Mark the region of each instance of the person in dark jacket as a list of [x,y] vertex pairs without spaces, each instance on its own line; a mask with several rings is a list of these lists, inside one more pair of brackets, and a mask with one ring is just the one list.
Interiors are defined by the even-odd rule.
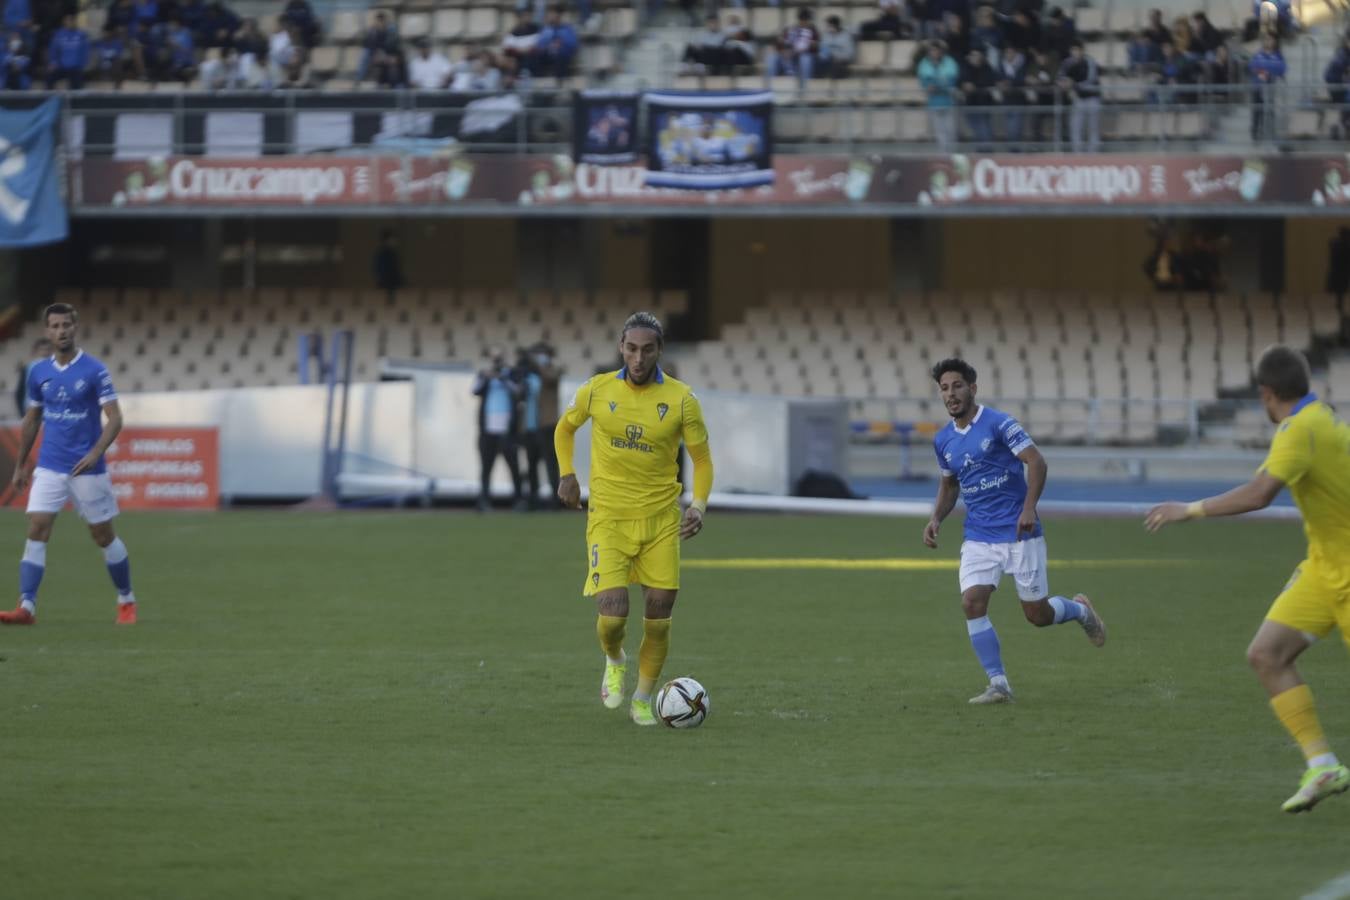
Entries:
[[15,396],[18,418],[22,419],[26,414],[29,403],[27,389],[28,374],[34,364],[51,356],[53,352],[52,343],[44,337],[37,340],[32,346],[29,361],[18,366],[19,374]]
[[390,302],[393,302],[395,293],[403,287],[405,283],[395,237],[392,229],[382,229],[380,236],[380,242],[373,257],[372,264],[373,275],[376,286],[387,293]]
[[1272,108],[1275,100],[1274,87],[1283,80],[1287,70],[1286,62],[1280,50],[1278,38],[1269,32],[1262,37],[1262,48],[1253,55],[1247,67],[1254,85],[1252,107],[1251,134],[1254,141],[1265,137],[1273,137],[1275,119]]
[[48,47],[48,70],[46,82],[48,90],[54,89],[58,81],[65,81],[71,90],[82,89],[90,58],[90,41],[88,35],[76,26],[75,14],[67,14],[62,21],[62,27],[55,32]]
[[963,101],[966,111],[966,122],[978,149],[987,151],[992,140],[992,128],[990,108],[993,104],[993,92],[996,82],[996,76],[986,60],[983,51],[977,47],[969,51],[961,73],[961,86]]
[[473,387],[473,394],[481,398],[479,416],[480,492],[477,507],[480,511],[487,511],[491,506],[490,484],[492,468],[498,455],[504,457],[513,485],[514,501],[517,509],[523,508],[522,488],[514,436],[517,424],[517,406],[522,393],[522,386],[513,374],[504,354],[498,347],[489,350],[489,362],[478,374]]

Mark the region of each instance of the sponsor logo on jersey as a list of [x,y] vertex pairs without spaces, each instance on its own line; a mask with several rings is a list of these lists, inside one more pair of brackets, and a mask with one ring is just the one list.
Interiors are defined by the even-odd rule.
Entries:
[[640,425],[630,424],[625,428],[625,438],[613,437],[611,441],[611,446],[616,449],[634,450],[650,454],[654,449],[651,444],[640,442],[644,432]]

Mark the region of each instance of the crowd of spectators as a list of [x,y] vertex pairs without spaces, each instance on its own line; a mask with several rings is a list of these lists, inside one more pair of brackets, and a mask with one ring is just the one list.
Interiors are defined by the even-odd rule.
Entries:
[[[81,89],[89,78],[119,86],[129,80],[185,83],[197,80],[211,90],[312,86],[311,55],[322,39],[322,25],[309,0],[288,0],[266,35],[256,19],[242,19],[220,0],[112,0],[97,36],[80,28],[67,0],[3,0],[3,35],[0,39],[0,70],[3,89],[57,88]],[[514,26],[496,48],[480,47],[455,64],[424,38],[405,43],[390,15],[376,10],[363,36],[355,80],[380,86],[475,92],[505,90],[537,77],[567,78],[574,69],[581,38],[561,6],[548,6],[540,23],[533,4],[522,4]]]
[[80,28],[68,0],[4,0],[3,22],[4,34],[0,57],[5,89],[19,90],[37,87],[81,89],[89,76],[119,85],[130,79],[158,82],[188,82],[200,76],[211,87],[270,87],[302,83],[308,54],[321,38],[320,22],[308,0],[287,0],[270,37],[263,35],[256,20],[240,18],[220,0],[113,0],[97,37]]

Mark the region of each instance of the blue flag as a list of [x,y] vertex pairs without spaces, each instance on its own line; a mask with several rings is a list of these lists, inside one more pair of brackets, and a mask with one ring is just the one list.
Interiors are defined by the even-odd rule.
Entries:
[[67,211],[60,195],[55,129],[61,103],[53,98],[30,110],[0,109],[0,247],[29,246],[62,241],[69,235]]

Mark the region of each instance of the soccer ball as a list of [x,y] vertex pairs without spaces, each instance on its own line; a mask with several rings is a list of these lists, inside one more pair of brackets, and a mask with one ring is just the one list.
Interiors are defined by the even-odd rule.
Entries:
[[702,724],[710,711],[710,698],[703,686],[690,677],[679,677],[668,682],[658,692],[655,703],[655,715],[665,725],[672,728],[693,728]]

